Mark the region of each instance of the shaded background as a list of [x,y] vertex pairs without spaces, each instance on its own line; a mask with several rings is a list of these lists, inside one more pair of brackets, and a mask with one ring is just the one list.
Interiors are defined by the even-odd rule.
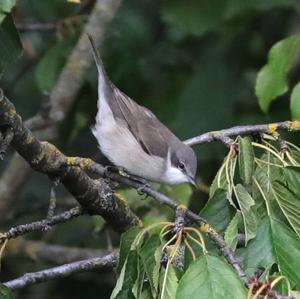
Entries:
[[[251,1],[233,0],[125,0],[121,5],[106,35],[101,51],[106,70],[112,80],[121,90],[141,104],[149,108],[171,129],[183,140],[204,132],[236,125],[286,120],[290,118],[288,96],[283,96],[272,105],[268,115],[263,114],[259,108],[254,92],[255,78],[258,71],[266,62],[268,50],[277,41],[299,30],[300,14],[300,4],[298,0],[255,0]],[[14,102],[19,113],[26,119],[37,112],[42,101],[47,102],[47,94],[51,91],[66,60],[74,46],[94,2],[89,0],[81,1],[80,5],[61,0],[42,1],[38,0],[23,0],[18,2],[13,14],[22,39],[24,55],[6,71],[1,81],[1,86],[8,98]],[[71,111],[59,128],[59,134],[54,143],[67,155],[90,157],[100,162],[106,163],[97,149],[97,145],[90,131],[96,111],[97,87],[96,69],[93,64],[87,74]],[[75,275],[71,278],[35,285],[19,293],[18,298],[26,299],[45,298],[108,298],[114,283],[114,273],[93,272]],[[32,234],[26,238],[41,240],[45,242],[70,246],[107,249],[110,245],[118,247],[118,236],[97,217],[84,216],[69,223],[60,225],[46,234]],[[41,174],[31,174],[24,186],[15,192],[16,201],[9,213],[0,216],[1,230],[16,224],[28,222],[45,217],[52,183]],[[165,191],[189,204],[197,211],[206,201],[205,184],[209,185],[226,151],[221,144],[210,144],[196,147],[199,164],[199,179],[204,185],[203,190],[192,193],[189,186],[171,188],[165,187]],[[54,263],[39,259],[28,252],[9,254],[3,260],[1,282],[24,273],[49,267]],[[166,217],[162,208],[158,209],[147,201],[140,201],[135,191],[123,190],[135,211],[147,222]],[[60,210],[75,204],[59,186],[56,191]],[[291,83],[299,79],[299,63],[297,60],[290,75]],[[0,163],[3,174],[12,152]]]

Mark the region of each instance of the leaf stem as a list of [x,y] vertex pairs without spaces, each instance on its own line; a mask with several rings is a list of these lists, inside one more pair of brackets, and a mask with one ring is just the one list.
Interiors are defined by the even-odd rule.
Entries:
[[281,156],[280,158],[280,155],[270,148],[264,145],[254,142],[252,142],[252,145],[259,148],[263,149],[271,153],[281,161],[284,166],[287,166],[287,164],[282,158]]
[[268,204],[267,199],[261,187],[255,177],[254,176],[253,180],[259,191],[263,198],[265,202],[268,216],[270,216],[270,209]]
[[195,258],[196,260],[196,256],[195,253],[193,249],[187,240],[188,239],[184,239],[184,242],[186,246],[191,254],[194,262]]

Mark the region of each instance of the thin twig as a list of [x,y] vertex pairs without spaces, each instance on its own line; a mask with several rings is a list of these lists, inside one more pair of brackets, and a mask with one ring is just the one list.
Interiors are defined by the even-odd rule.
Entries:
[[17,237],[31,232],[40,231],[46,231],[53,226],[57,224],[65,222],[73,218],[77,217],[83,213],[82,209],[79,207],[75,207],[71,209],[62,213],[56,215],[50,218],[45,219],[27,224],[20,225],[10,228],[7,232],[3,233],[0,235],[0,239],[12,239],[17,238]]
[[110,269],[116,266],[118,255],[119,254],[113,253],[102,257],[98,257],[84,260],[67,264],[52,268],[36,272],[31,273],[27,273],[20,277],[6,282],[5,281],[4,285],[12,290],[16,290],[24,288],[31,285],[55,279],[66,277],[78,272],[89,271],[95,269]]
[[220,136],[227,137],[233,137],[241,135],[250,135],[254,133],[264,133],[271,134],[277,130],[290,130],[288,131],[296,130],[300,130],[300,121],[287,121],[283,122],[279,122],[270,124],[255,125],[237,126],[227,129],[217,131],[213,131],[205,133],[201,135],[188,139],[184,141],[186,144],[191,146],[194,145],[210,142],[217,140],[220,140]]
[[54,215],[55,210],[56,206],[56,196],[55,189],[54,185],[51,189],[50,193],[49,206],[48,205],[47,219],[51,219]]

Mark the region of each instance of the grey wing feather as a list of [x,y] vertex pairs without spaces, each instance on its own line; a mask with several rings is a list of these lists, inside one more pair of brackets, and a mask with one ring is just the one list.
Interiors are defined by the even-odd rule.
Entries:
[[[132,100],[120,91],[115,87],[114,92],[115,95],[114,100],[118,107],[121,114],[121,118],[127,123],[128,127],[135,138],[140,144],[146,153],[157,156],[162,157],[166,157],[168,152],[168,144],[165,138],[167,134],[173,135],[164,125],[160,123],[153,113],[148,109],[137,104]],[[114,115],[117,117],[119,115]]]

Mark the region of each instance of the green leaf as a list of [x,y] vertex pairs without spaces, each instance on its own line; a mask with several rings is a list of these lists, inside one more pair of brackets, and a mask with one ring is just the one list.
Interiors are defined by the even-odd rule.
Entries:
[[141,229],[138,227],[133,227],[131,228],[122,234],[120,244],[120,254],[117,269],[117,273],[120,275],[121,270],[131,248],[131,246],[137,235],[140,231]]
[[244,267],[249,275],[251,275],[259,268],[269,269],[276,261],[273,252],[273,243],[272,236],[270,228],[269,218],[267,215],[264,220],[259,223],[256,237],[252,240],[249,243],[245,250],[242,254]]
[[2,12],[9,13],[15,5],[16,4],[16,0],[1,0],[0,5],[0,11]]
[[250,137],[245,137],[243,138],[239,137],[239,154],[238,158],[239,166],[239,170],[240,176],[244,183],[248,185],[252,182],[252,178],[254,171],[254,157],[255,159],[253,148]]
[[233,215],[233,208],[230,204],[227,198],[227,191],[222,189],[217,189],[214,194],[208,201],[204,207],[200,212],[200,216],[204,218],[215,228],[219,231],[224,231]]
[[174,199],[182,204],[188,207],[191,200],[193,192],[193,190],[190,184],[178,184],[180,185],[168,186],[163,186],[164,188],[164,193],[170,197]]
[[0,299],[14,299],[13,295],[9,288],[8,288],[2,284],[0,282]]
[[72,37],[73,38],[68,38],[60,41],[48,50],[40,61],[37,66],[35,75],[38,87],[42,91],[51,91],[51,90],[56,82],[60,73],[64,66],[75,44],[76,39]]
[[271,219],[270,223],[272,232],[273,244],[274,251],[273,251],[282,274],[286,276],[297,288],[300,288],[300,271],[299,273],[300,265],[300,242],[295,233],[290,229],[285,224],[275,220]]
[[300,239],[300,202],[299,198],[296,198],[294,194],[290,192],[287,188],[278,182],[274,182],[272,185],[274,196],[278,204],[286,218]]
[[135,282],[132,288],[132,293],[134,294],[135,298],[139,298],[139,297],[141,294],[143,287],[144,289],[145,281],[145,271],[142,262],[138,257],[137,259],[137,277]]
[[242,215],[244,225],[245,235],[245,245],[247,245],[248,241],[256,236],[257,224],[255,215],[252,208],[255,204],[254,200],[244,187],[240,184],[238,184],[235,188],[236,192],[237,200],[239,204]]
[[160,290],[161,292],[163,291],[163,297],[161,293],[160,296],[159,298],[168,299],[175,299],[178,285],[178,279],[176,275],[175,269],[171,264],[168,268],[167,276],[165,281],[164,290],[165,291],[161,290],[163,289],[164,278],[166,274],[166,269],[162,268],[162,270],[160,273]]
[[296,150],[290,149],[291,156],[295,159],[296,162],[300,164],[300,151]]
[[[257,166],[255,172],[254,176],[261,190],[260,192],[256,185],[254,185],[253,192],[253,198],[255,199],[257,210],[257,214],[263,218],[266,214],[270,214],[274,218],[281,220],[285,218],[281,211],[281,210],[277,203],[272,190],[272,185],[274,181],[278,180],[282,180],[283,176],[283,172],[281,168],[278,167],[265,165]],[[268,161],[268,158],[264,155],[260,158],[263,160]],[[278,163],[278,161],[273,161],[271,158],[270,162]],[[263,193],[264,197],[260,194]]]
[[288,86],[287,75],[290,68],[296,56],[300,50],[300,40],[299,36],[295,35],[280,41],[273,46],[270,51],[268,57],[268,63],[262,68],[258,74],[256,81],[255,91],[258,98],[259,104],[261,108],[266,113],[270,104],[275,98],[283,94],[288,90]]
[[183,276],[179,283],[177,291],[176,299],[197,298],[201,295],[201,298],[217,299],[237,299],[246,298],[246,290],[238,276],[228,264],[218,257],[208,255],[204,255],[199,258],[191,265]]
[[154,297],[152,297],[152,295],[150,287],[149,287],[145,289],[144,289],[140,296],[140,297],[137,298],[139,299],[154,299]]
[[214,193],[219,189],[227,190],[228,188],[228,183],[226,178],[226,174],[224,168],[222,168],[222,167],[225,162],[225,158],[222,165],[219,169],[215,177],[214,178],[212,183],[210,187],[209,194],[209,198],[213,197]]
[[267,216],[263,219],[258,227],[257,237],[251,241],[250,241],[243,254],[244,267],[247,269],[247,273],[251,275],[260,267],[269,268],[275,263],[277,264],[281,274],[285,276],[300,289],[300,241],[296,234],[284,223]]
[[292,118],[293,120],[298,119],[300,119],[300,82],[296,85],[295,85],[292,91],[291,96],[290,103],[290,107]]
[[160,263],[163,251],[162,252],[161,240],[159,236],[157,235],[152,235],[145,243],[139,252],[139,254],[141,257],[151,288],[153,296],[154,297],[158,296],[157,295],[159,279],[159,275]]
[[8,15],[5,19],[0,26],[0,39],[1,43],[0,50],[0,78],[3,74],[3,73],[8,66],[16,61],[20,56],[22,52],[22,47],[18,32],[15,26],[12,16]]
[[16,0],[1,0],[0,3],[0,24],[2,23],[8,13],[10,13],[12,9],[15,5],[16,4]]
[[242,217],[240,212],[238,210],[237,212],[231,221],[227,228],[225,232],[224,239],[225,237],[225,242],[235,251],[237,243],[238,230],[239,226],[242,221]]
[[116,298],[117,299],[135,299],[132,289],[133,288],[137,278],[137,262],[138,258],[137,251],[135,250],[131,250],[128,254],[128,255],[123,265],[121,272],[119,276],[115,287],[112,293],[110,298],[112,299]]
[[300,167],[293,166],[283,167],[283,173],[287,184],[290,189],[298,195],[300,195]]

